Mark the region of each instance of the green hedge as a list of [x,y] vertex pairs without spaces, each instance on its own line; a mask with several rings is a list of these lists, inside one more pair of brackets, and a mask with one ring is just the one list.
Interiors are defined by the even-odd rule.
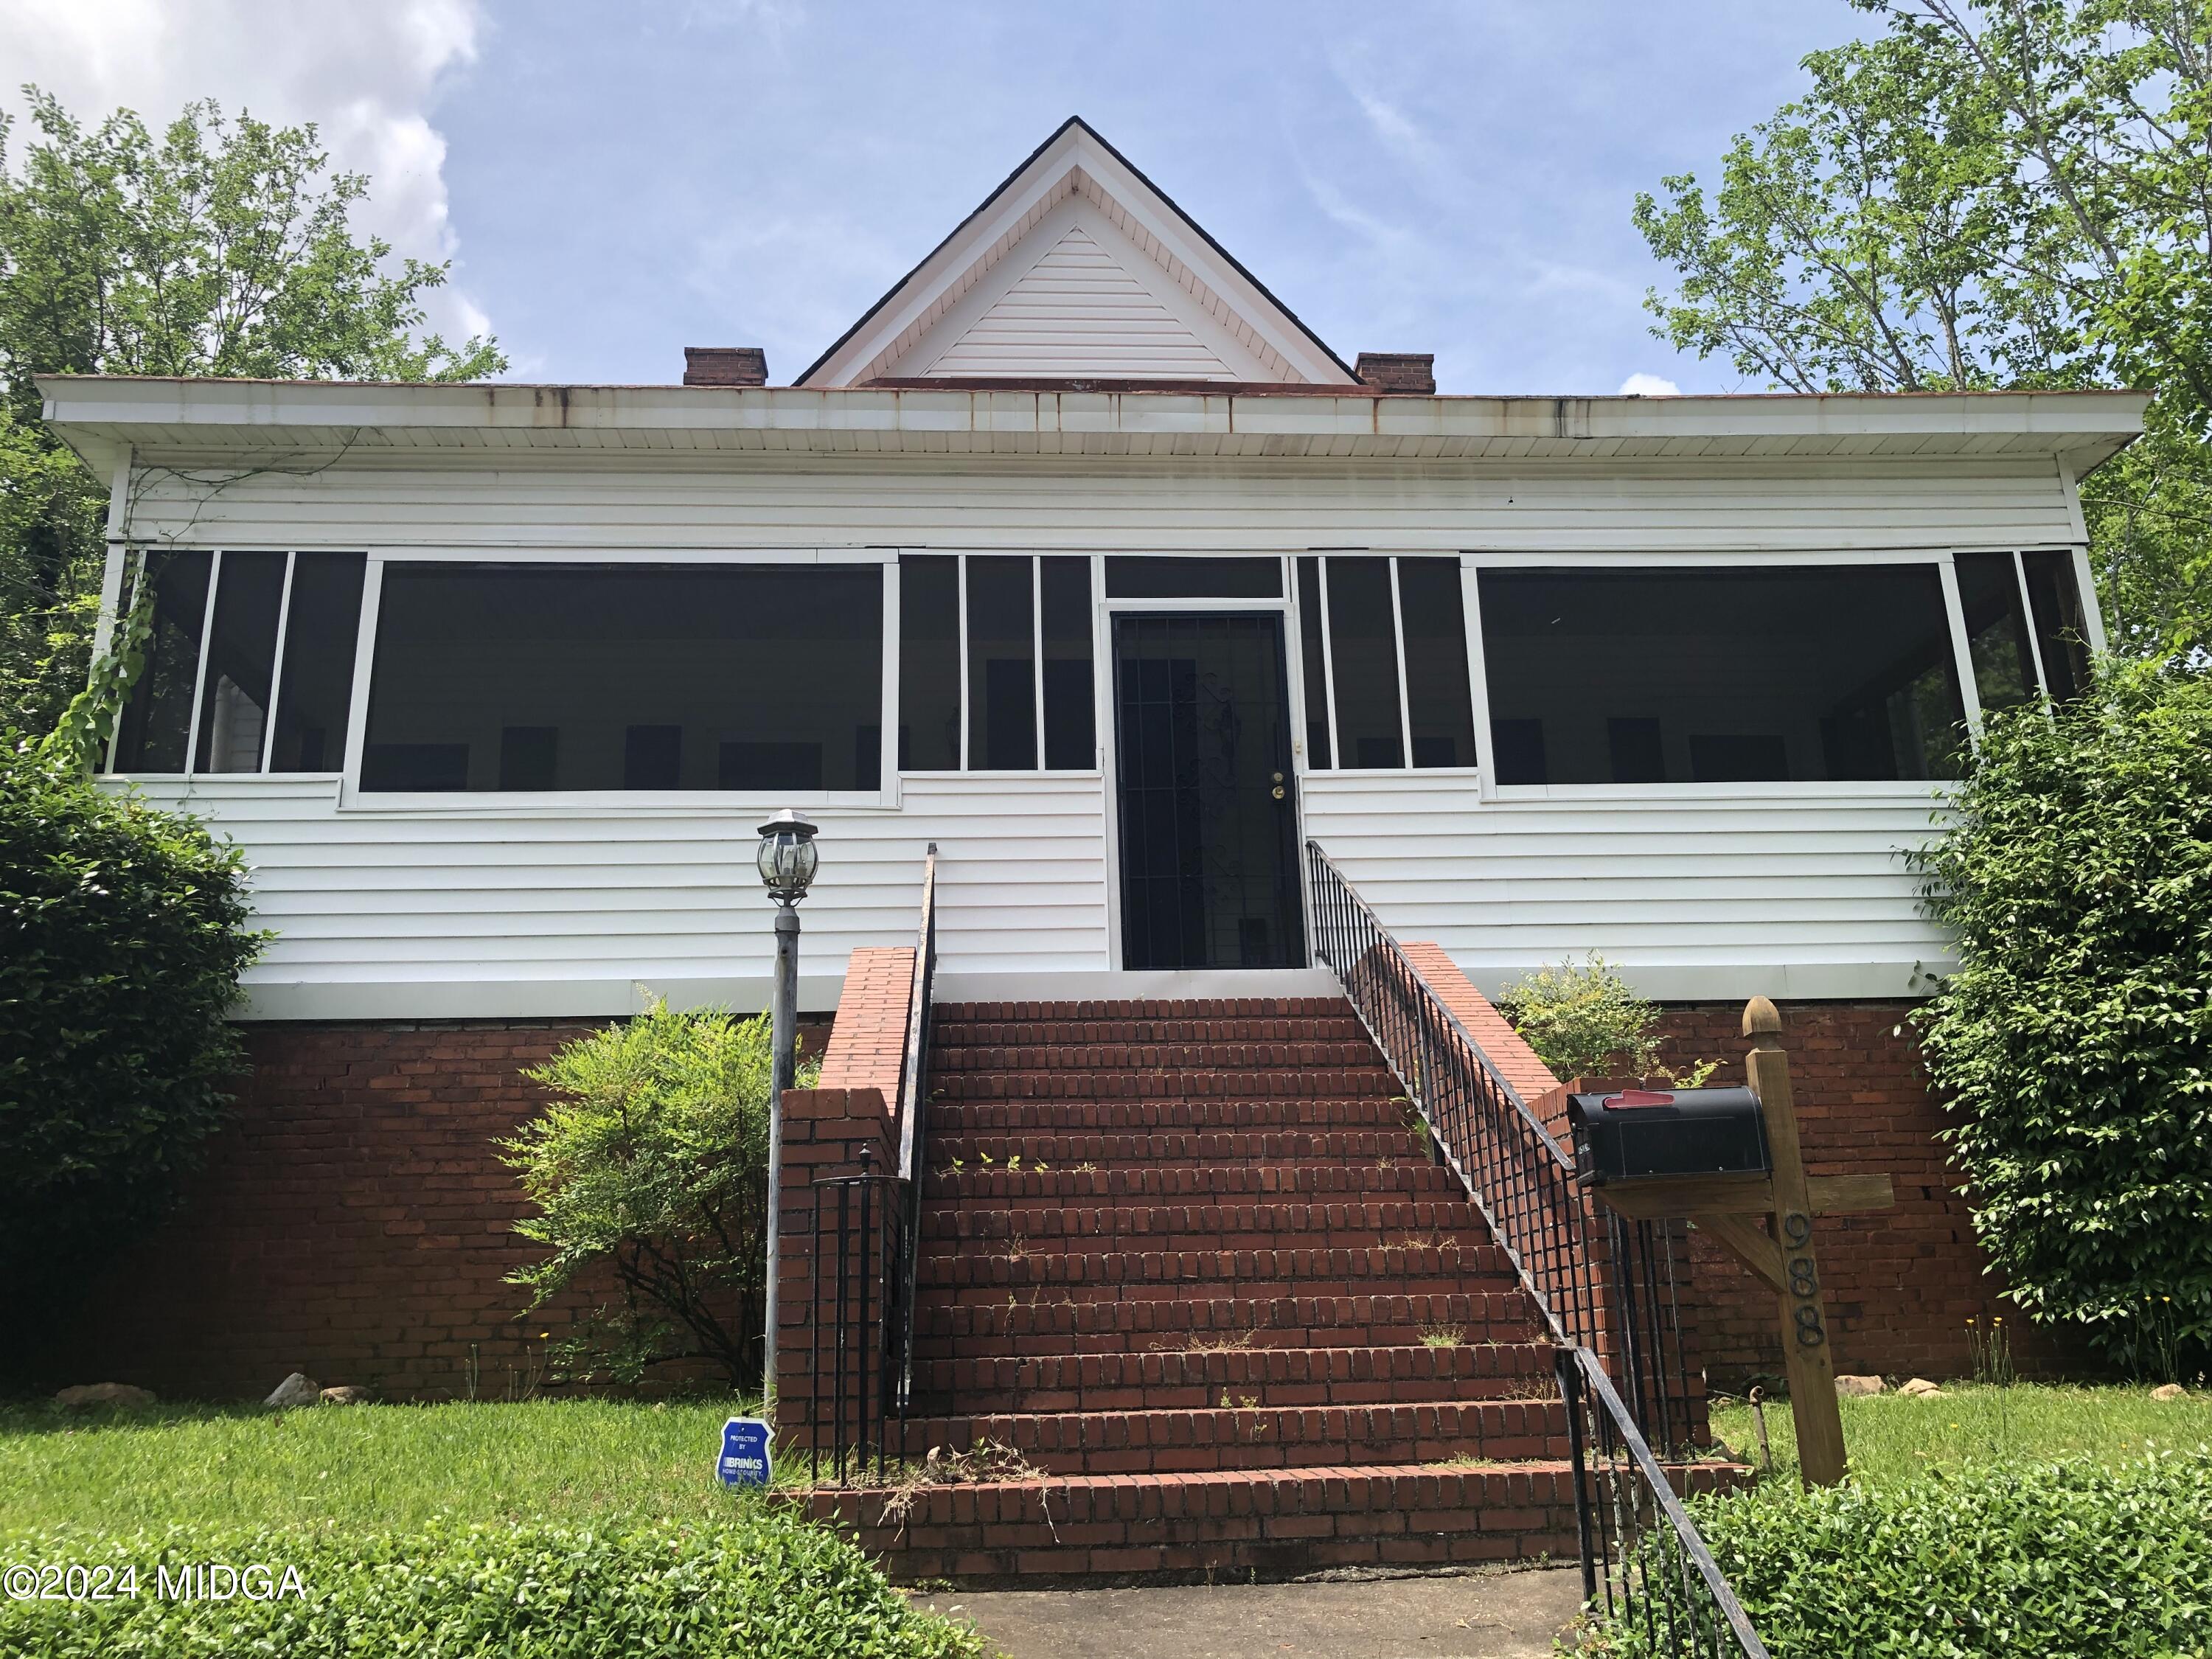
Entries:
[[[2191,1454],[2161,1454],[2113,1469],[2085,1459],[2032,1467],[1971,1466],[1886,1487],[1841,1486],[1808,1493],[1777,1480],[1749,1493],[1693,1502],[1696,1520],[1774,1659],[2132,1659],[2212,1654],[2212,1455],[2201,1448]],[[1632,1615],[1597,1645],[1606,1653],[1641,1654]]]
[[[78,1531],[15,1532],[0,1538],[0,1563],[136,1566],[138,1595],[94,1604],[0,1599],[0,1652],[23,1659],[815,1659],[816,1656],[891,1656],[895,1659],[972,1659],[984,1651],[978,1638],[939,1618],[913,1611],[846,1538],[763,1506],[727,1522],[696,1526],[664,1523],[608,1529],[434,1523],[419,1532],[353,1534],[336,1530],[186,1530],[93,1537]],[[284,1568],[297,1567],[307,1594],[261,1601],[163,1601],[155,1595],[158,1565],[264,1563],[278,1585]]]

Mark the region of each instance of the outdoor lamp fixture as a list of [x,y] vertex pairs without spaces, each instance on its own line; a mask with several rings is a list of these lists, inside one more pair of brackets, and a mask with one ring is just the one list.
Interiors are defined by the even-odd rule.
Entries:
[[796,906],[805,897],[818,866],[817,826],[787,808],[760,826],[756,864],[766,890],[778,906],[775,918],[775,961],[772,1004],[772,1071],[768,1163],[764,1302],[763,1413],[771,1408],[774,1399],[777,1328],[782,1094],[792,1086],[795,1069],[797,958],[799,924]]

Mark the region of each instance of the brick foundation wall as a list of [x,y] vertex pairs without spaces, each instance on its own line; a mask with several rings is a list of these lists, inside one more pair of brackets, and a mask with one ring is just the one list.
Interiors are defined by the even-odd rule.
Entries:
[[[1818,1219],[1814,1240],[1826,1289],[1837,1370],[1942,1378],[1972,1374],[1966,1322],[2002,1316],[2022,1369],[2048,1373],[2082,1369],[2085,1358],[2034,1331],[2004,1297],[1975,1240],[1966,1204],[1937,1137],[1947,1118],[1930,1094],[1907,1001],[1785,1003],[1782,1042],[1788,1053],[1807,1168],[1812,1175],[1892,1174],[1898,1201],[1891,1212]],[[1781,1370],[1776,1297],[1717,1246],[1692,1237],[1692,1256],[1698,1343],[1714,1381],[1725,1386]],[[1668,1065],[1709,1058],[1723,1062],[1711,1085],[1741,1085],[1747,1043],[1741,1033],[1741,1004],[1674,1006],[1664,1012]]]
[[[295,1369],[326,1384],[366,1383],[390,1399],[465,1397],[502,1397],[543,1370],[544,1332],[562,1334],[581,1302],[517,1320],[523,1297],[503,1277],[538,1253],[511,1230],[526,1206],[494,1145],[539,1109],[544,1092],[520,1075],[598,1022],[537,1021],[250,1025],[245,1034],[252,1071],[243,1085],[235,1121],[216,1138],[176,1216],[97,1271],[71,1326],[40,1334],[31,1375],[45,1387],[115,1379],[180,1397],[258,1398]],[[819,1049],[826,1022],[802,1021],[802,1047]]]

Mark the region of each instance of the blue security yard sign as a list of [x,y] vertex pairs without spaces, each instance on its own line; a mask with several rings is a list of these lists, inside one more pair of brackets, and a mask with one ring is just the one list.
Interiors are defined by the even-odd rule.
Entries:
[[766,1486],[771,1482],[770,1425],[759,1419],[733,1418],[726,1422],[717,1472],[721,1482],[729,1486]]

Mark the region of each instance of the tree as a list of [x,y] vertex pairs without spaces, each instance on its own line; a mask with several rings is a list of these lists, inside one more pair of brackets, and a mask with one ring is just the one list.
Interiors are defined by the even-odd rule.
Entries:
[[40,425],[36,375],[60,373],[228,377],[472,380],[500,372],[506,362],[488,337],[450,345],[435,333],[419,337],[423,295],[445,283],[449,267],[406,258],[392,267],[386,242],[356,237],[349,219],[369,190],[362,174],[331,173],[313,126],[276,128],[241,113],[234,122],[212,101],[191,104],[158,137],[128,109],[88,128],[32,87],[30,118],[40,137],[17,159],[9,153],[9,123],[0,117],[0,729],[48,730],[84,680],[102,563],[106,495],[90,473]]
[[42,1306],[93,1257],[160,1214],[225,1115],[240,1046],[226,1016],[261,937],[249,931],[245,874],[235,849],[216,844],[197,822],[93,788],[67,747],[17,738],[0,745],[0,1280],[9,1304]]
[[2154,394],[2145,438],[2100,471],[2083,490],[2102,602],[2115,648],[2142,656],[2212,649],[2212,6],[2204,0],[1854,0],[1887,23],[1881,35],[1807,57],[1811,90],[1734,142],[1711,201],[1693,174],[1663,179],[1664,201],[1639,194],[1633,216],[1656,255],[1678,272],[1674,293],[1649,295],[1657,336],[1701,356],[1725,353],[1745,374],[1795,392],[2142,386]]
[[1946,1132],[1967,1182],[1976,1228],[2016,1299],[2039,1318],[2077,1325],[2098,1348],[2134,1370],[2194,1376],[2212,1348],[2212,676],[2166,665],[2117,665],[2089,695],[2062,708],[2027,705],[1990,717],[1946,834],[1917,858],[1932,914],[1956,933],[1960,965],[1919,1013],[1929,1068],[1958,1122]]

